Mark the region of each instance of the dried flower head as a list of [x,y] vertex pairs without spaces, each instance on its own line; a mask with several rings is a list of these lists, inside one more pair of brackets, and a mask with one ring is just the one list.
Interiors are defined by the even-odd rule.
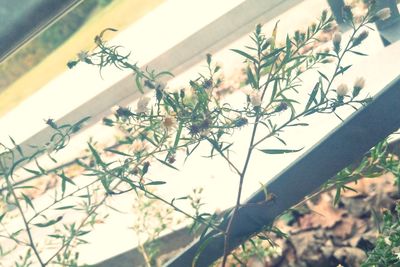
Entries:
[[384,8],[380,10],[376,13],[376,16],[381,20],[385,20],[389,18],[390,18],[391,14],[391,12],[390,8],[386,7],[388,8]]
[[336,92],[339,97],[343,97],[343,96],[347,95],[347,94],[349,90],[347,85],[345,84],[341,84],[337,87]]
[[150,101],[150,98],[148,97],[141,97],[137,103],[137,112],[140,113],[146,113],[147,111],[147,107]]
[[262,102],[261,95],[259,92],[254,92],[249,95],[250,99],[250,103],[255,107],[257,107],[261,106]]
[[162,122],[162,126],[168,131],[169,131],[176,128],[177,126],[177,121],[175,117],[168,115],[166,116],[165,116]]
[[132,143],[132,148],[131,148],[133,153],[141,153],[147,150],[147,143],[144,141],[137,139]]

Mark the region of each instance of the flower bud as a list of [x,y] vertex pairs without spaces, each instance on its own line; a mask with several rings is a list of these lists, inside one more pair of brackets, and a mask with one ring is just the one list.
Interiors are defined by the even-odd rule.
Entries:
[[333,43],[334,50],[337,54],[339,52],[340,48],[340,46],[342,38],[341,33],[337,32],[333,35],[333,41],[332,39]]
[[348,91],[348,86],[345,84],[341,84],[337,87],[336,92],[339,98],[340,97],[344,97],[346,94],[347,96],[347,94],[349,90]]
[[376,16],[381,20],[385,20],[389,18],[390,18],[391,14],[391,12],[390,8],[384,8],[380,10],[376,13]]
[[353,39],[353,47],[360,45],[362,42],[363,41],[368,37],[369,33],[369,32],[365,30],[358,35],[358,36]]
[[352,93],[353,97],[356,97],[364,87],[365,85],[365,79],[362,77],[358,77],[360,78],[357,78],[355,82],[353,87],[353,91]]

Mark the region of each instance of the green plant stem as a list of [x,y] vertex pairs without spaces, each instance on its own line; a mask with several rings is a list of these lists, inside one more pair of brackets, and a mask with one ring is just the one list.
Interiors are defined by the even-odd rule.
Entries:
[[[29,245],[32,249],[39,263],[42,267],[46,266],[43,262],[36,246],[33,240],[33,238],[29,225],[21,206],[18,198],[13,188],[8,176],[7,175],[3,178],[5,178],[8,188],[9,191],[13,197],[18,210],[22,218],[24,225],[26,231],[28,236],[29,241]],[[0,160],[0,164],[3,173],[6,173],[5,167],[4,167],[2,162]]]

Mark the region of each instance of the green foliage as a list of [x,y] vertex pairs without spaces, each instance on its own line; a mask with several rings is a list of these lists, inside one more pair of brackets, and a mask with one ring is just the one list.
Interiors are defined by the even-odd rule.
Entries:
[[[350,40],[345,44],[339,36],[334,39],[333,51],[318,52],[304,48],[319,43],[318,33],[330,27],[333,20],[325,11],[318,21],[307,28],[305,32],[297,32],[292,36],[287,35],[283,44],[277,42],[278,23],[271,34],[264,32],[260,24],[250,37],[252,42],[245,50],[234,49],[233,52],[242,57],[245,64],[248,94],[244,95],[240,104],[229,103],[218,97],[216,92],[221,82],[219,75],[220,67],[213,62],[211,54],[206,57],[207,73],[198,75],[176,91],[168,90],[161,81],[162,77],[173,74],[139,67],[137,63],[130,63],[130,53],[124,52],[122,47],[109,45],[104,37],[107,32],[116,30],[109,27],[95,37],[96,49],[92,52],[84,52],[67,64],[70,68],[79,63],[89,64],[99,69],[100,75],[106,66],[131,71],[138,90],[143,93],[147,92],[151,97],[143,95],[138,101],[135,110],[128,107],[116,107],[110,117],[103,120],[107,126],[120,128],[124,134],[114,147],[104,149],[89,141],[85,160],[77,160],[89,182],[78,186],[64,170],[56,170],[55,174],[61,179],[61,186],[57,188],[53,202],[43,207],[34,206],[29,196],[20,193],[23,181],[15,182],[16,172],[28,162],[36,163],[31,167],[22,170],[34,175],[33,179],[51,173],[41,166],[39,156],[46,155],[55,162],[54,153],[59,153],[67,146],[72,135],[78,131],[88,118],[83,119],[72,125],[59,125],[51,119],[45,121],[54,133],[45,147],[37,147],[37,152],[27,156],[13,141],[14,149],[4,146],[4,151],[0,156],[0,176],[5,185],[0,189],[4,194],[7,205],[16,207],[22,219],[24,227],[13,233],[6,232],[5,237],[19,245],[24,242],[22,236],[27,234],[29,242],[25,244],[34,255],[27,254],[42,266],[53,264],[76,266],[78,255],[71,252],[76,246],[87,242],[82,236],[86,235],[97,221],[104,219],[101,215],[100,208],[106,205],[109,197],[133,191],[140,197],[146,197],[151,200],[142,202],[139,208],[147,219],[149,203],[156,201],[194,221],[191,229],[196,230],[202,226],[224,235],[224,256],[221,264],[225,266],[228,254],[232,223],[240,207],[242,188],[247,176],[247,169],[254,152],[260,151],[268,155],[298,152],[302,149],[273,147],[264,148],[267,139],[276,138],[285,146],[286,142],[278,135],[284,131],[309,125],[301,121],[307,116],[317,113],[334,113],[343,106],[351,106],[356,109],[367,104],[369,99],[360,98],[361,82],[350,94],[346,86],[334,87],[334,81],[352,66],[342,66],[343,59],[355,46],[355,40],[370,18],[369,12],[354,28]],[[195,191],[192,196],[177,197],[169,200],[158,195],[156,189],[166,183],[150,171],[157,164],[177,171],[176,157],[189,158],[201,144],[209,145],[210,158],[220,156],[238,177],[239,187],[235,207],[226,214],[218,215],[200,211],[203,204],[198,196],[201,192]],[[301,75],[331,61],[334,67],[332,75],[315,72],[318,77],[314,87],[308,90],[309,97],[306,103],[300,103],[297,98],[302,82]],[[252,131],[248,149],[243,158],[243,166],[231,162],[230,156],[236,145],[230,140],[232,135],[243,127],[250,127]],[[48,236],[55,240],[56,252],[45,259],[41,252],[47,245],[35,242],[32,232],[32,225],[52,232]],[[151,265],[156,251],[153,241],[167,226],[164,222],[155,230],[148,241],[141,242],[143,255],[149,258],[145,261]],[[81,213],[81,218],[72,223],[65,222],[64,214],[70,210]],[[186,211],[177,205],[177,201],[190,200],[194,213]],[[345,178],[341,173],[333,184],[339,188],[345,188],[349,172]],[[29,218],[21,204],[22,200],[33,213]],[[10,211],[6,209],[0,219],[6,219]],[[223,232],[219,226],[222,220],[227,227]],[[271,227],[267,230],[280,234],[279,229]],[[265,234],[259,234],[260,239],[270,240]],[[266,194],[266,202],[273,198],[273,194]],[[92,1],[87,1],[86,8],[90,10]],[[73,199],[79,199],[71,205]],[[160,220],[164,217],[158,214]]]
[[376,242],[374,249],[368,253],[368,257],[366,261],[362,264],[363,267],[372,266],[376,266],[380,267],[387,266],[400,266],[400,204],[397,204],[395,211],[392,212],[388,210],[384,211],[381,218],[382,221],[378,221],[378,226],[380,230],[380,234]]

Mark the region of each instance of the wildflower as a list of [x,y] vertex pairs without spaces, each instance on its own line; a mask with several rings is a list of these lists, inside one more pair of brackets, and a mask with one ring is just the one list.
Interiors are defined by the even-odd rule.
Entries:
[[137,112],[140,113],[145,113],[147,111],[147,107],[149,103],[150,99],[149,97],[141,97],[137,103]]
[[376,13],[376,16],[381,20],[386,20],[391,17],[391,12],[390,8],[386,7],[388,8],[384,8],[380,10]]
[[347,95],[348,91],[348,88],[346,84],[341,84],[341,86],[340,84],[336,90],[336,94],[337,92],[338,97],[345,97],[343,96]]
[[261,95],[259,92],[254,92],[249,96],[250,98],[250,102],[254,107],[258,107],[261,106],[262,102]]
[[177,121],[175,117],[168,115],[166,116],[165,116],[162,122],[162,126],[168,131],[169,131],[176,128],[177,126]]
[[137,139],[132,143],[132,152],[135,153],[141,153],[147,150],[147,143],[144,141]]
[[352,93],[353,97],[356,97],[364,87],[365,85],[365,79],[361,77],[357,78],[355,82],[353,87],[353,91]]
[[333,41],[332,39],[334,50],[337,54],[340,50],[340,46],[342,39],[341,33],[337,32],[333,35]]

